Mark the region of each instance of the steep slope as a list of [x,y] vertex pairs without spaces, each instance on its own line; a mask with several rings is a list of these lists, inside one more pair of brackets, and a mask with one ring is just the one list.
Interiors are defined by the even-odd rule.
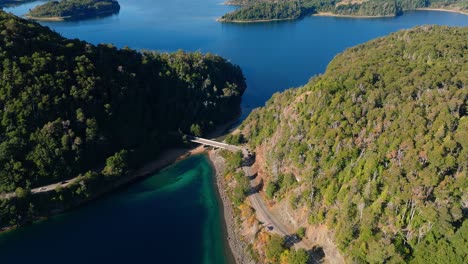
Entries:
[[275,94],[264,107],[253,111],[242,125],[242,132],[252,149],[256,149],[259,176],[264,182],[265,197],[275,210],[299,218],[308,214],[308,230],[324,224],[335,233],[334,238],[340,249],[349,260],[372,263],[393,262],[436,263],[461,263],[468,258],[468,222],[466,218],[468,211],[468,121],[467,110],[468,88],[468,28],[453,28],[434,26],[425,26],[392,34],[350,49],[339,55],[331,62],[323,75],[314,78],[304,87]]

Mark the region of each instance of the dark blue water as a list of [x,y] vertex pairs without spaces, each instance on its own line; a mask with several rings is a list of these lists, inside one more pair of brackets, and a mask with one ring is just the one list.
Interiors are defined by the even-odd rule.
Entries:
[[201,154],[179,162],[155,175],[126,189],[108,196],[93,203],[73,211],[36,224],[11,231],[0,235],[0,264],[16,263],[162,263],[197,263],[210,264],[225,263],[226,257],[219,205],[213,184],[213,171],[207,158]]
[[[329,62],[336,54],[350,47],[401,29],[407,29],[418,25],[431,24],[468,26],[468,16],[456,13],[429,11],[408,12],[397,18],[361,19],[326,17],[308,17],[299,21],[253,24],[224,24],[216,22],[217,18],[235,7],[222,5],[222,0],[120,0],[121,12],[115,16],[78,22],[51,22],[42,24],[49,26],[66,37],[83,39],[95,43],[112,43],[119,47],[128,46],[135,49],[148,49],[166,51],[184,50],[209,52],[221,55],[241,66],[247,78],[248,88],[243,99],[244,116],[254,107],[263,105],[274,92],[305,84],[311,76],[322,73]],[[38,4],[36,2],[8,10],[18,15],[26,14],[29,8]]]

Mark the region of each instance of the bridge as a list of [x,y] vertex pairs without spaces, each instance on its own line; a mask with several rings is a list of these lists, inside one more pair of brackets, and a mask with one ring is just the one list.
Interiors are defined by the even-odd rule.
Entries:
[[190,137],[190,141],[196,143],[200,144],[217,148],[223,149],[234,152],[243,151],[243,148],[238,146],[228,144],[221,142],[216,141],[202,138],[196,137]]

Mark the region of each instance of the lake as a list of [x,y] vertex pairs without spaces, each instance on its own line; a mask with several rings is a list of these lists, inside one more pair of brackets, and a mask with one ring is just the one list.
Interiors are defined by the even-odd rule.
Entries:
[[[307,17],[299,21],[288,21],[269,23],[239,24],[227,24],[215,22],[217,18],[236,7],[223,5],[220,0],[119,0],[121,8],[120,14],[109,17],[75,22],[42,22],[66,37],[83,39],[92,43],[111,43],[119,47],[128,46],[135,49],[147,49],[165,51],[183,50],[209,52],[221,55],[241,66],[247,79],[248,88],[244,96],[242,105],[244,117],[255,107],[264,105],[274,92],[305,84],[311,76],[323,73],[327,65],[334,56],[347,48],[390,33],[398,30],[426,24],[435,24],[457,26],[468,26],[468,16],[455,13],[431,11],[422,11],[408,12],[404,15],[394,18],[359,19],[328,17]],[[34,2],[14,8],[5,9],[17,15],[23,15],[40,2]]]
[[200,263],[207,264],[226,263],[230,258],[224,243],[220,202],[218,201],[212,167],[205,155],[197,155],[179,162],[144,180],[78,209],[29,226],[14,230],[0,235],[0,263],[145,263]]
[[[332,58],[347,48],[401,29],[411,28],[417,25],[431,24],[468,26],[468,16],[455,13],[428,11],[409,12],[397,18],[357,19],[329,17],[307,17],[299,21],[249,24],[224,24],[216,22],[216,18],[235,8],[213,0],[120,0],[121,10],[119,14],[110,17],[74,22],[43,23],[66,37],[82,39],[94,43],[112,43],[119,47],[128,46],[135,49],[147,49],[163,51],[174,51],[180,49],[215,53],[225,57],[242,68],[247,79],[248,88],[242,101],[243,119],[254,107],[263,106],[273,93],[289,88],[305,84],[311,76],[322,73]],[[155,175],[86,206],[43,222],[0,235],[0,263],[48,262],[55,263],[90,263],[224,263],[230,259],[226,252],[221,223],[222,219],[213,182],[213,172],[205,156],[196,156],[183,161]],[[40,1],[5,10],[22,16]]]

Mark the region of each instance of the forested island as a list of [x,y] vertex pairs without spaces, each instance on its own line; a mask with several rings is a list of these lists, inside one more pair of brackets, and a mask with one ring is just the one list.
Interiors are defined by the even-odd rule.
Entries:
[[36,1],[34,0],[0,0],[0,8],[9,7],[17,6],[23,4],[30,2]]
[[448,1],[440,0],[419,1],[405,0],[312,0],[245,0],[230,0],[227,4],[240,6],[240,8],[221,17],[218,21],[225,22],[257,22],[277,20],[286,20],[295,19],[314,14],[319,15],[368,18],[377,17],[392,17],[400,15],[409,10],[426,9],[436,9],[453,11],[468,14],[468,0],[452,0]]
[[51,1],[36,7],[30,10],[26,17],[32,19],[38,20],[59,21],[67,19],[75,19],[95,17],[105,16],[118,13],[120,9],[119,3],[115,0],[62,0],[58,1]]
[[[328,232],[344,258],[350,263],[464,263],[468,257],[468,114],[467,110],[468,90],[467,27],[424,26],[398,32],[349,49],[335,57],[324,74],[314,78],[303,87],[275,94],[262,108],[254,110],[242,124],[239,132],[226,138],[230,143],[245,144],[256,153],[253,176],[272,214],[282,220],[289,230],[297,230],[297,236],[310,245],[330,242],[324,234]],[[253,259],[261,263],[304,263],[287,261],[293,253],[284,239],[276,235],[270,235],[254,217],[255,209],[247,197],[252,192],[241,171],[231,170],[226,176],[232,201],[238,212],[238,221],[247,235],[245,241],[254,241],[247,247]],[[226,158],[229,164],[242,164],[235,155]]]
[[[240,109],[240,100],[246,86],[241,69],[218,56],[209,54],[178,52],[174,53],[138,52],[127,48],[119,49],[111,45],[93,45],[83,41],[67,39],[35,22],[22,19],[0,11],[0,115],[0,215],[0,227],[24,224],[38,217],[62,210],[91,198],[101,191],[114,185],[143,164],[158,157],[163,150],[184,144],[184,134],[201,135],[238,116]],[[66,187],[38,194],[30,194],[32,188],[68,180],[78,176],[77,180]],[[6,199],[4,194],[15,193],[12,198]]]

